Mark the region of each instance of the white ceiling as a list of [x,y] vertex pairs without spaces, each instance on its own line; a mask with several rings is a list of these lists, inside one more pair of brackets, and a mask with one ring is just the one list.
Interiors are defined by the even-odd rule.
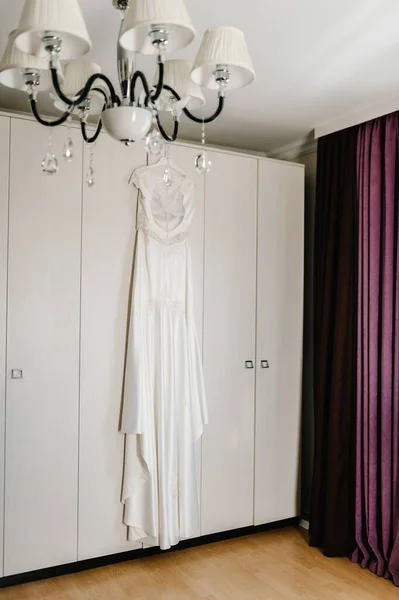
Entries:
[[[394,0],[185,0],[198,34],[195,43],[178,54],[182,57],[194,58],[203,32],[209,25],[228,24],[241,28],[245,33],[257,73],[257,81],[249,87],[228,93],[225,112],[217,123],[207,126],[207,141],[216,144],[262,151],[269,151],[306,136],[318,125],[335,119],[364,107],[399,97],[399,1]],[[112,5],[112,0],[80,0],[93,43],[93,49],[88,57],[102,66],[104,72],[116,82],[115,56],[119,17]],[[0,0],[0,53],[5,46],[8,32],[16,26],[24,0]],[[28,110],[27,98],[23,93],[11,92],[0,86],[0,107],[17,110]],[[183,121],[180,138],[200,140],[200,126]],[[144,56],[139,65],[151,75],[152,61]],[[213,94],[208,95],[207,112],[211,112],[216,101]],[[44,102],[44,112],[49,112]]]

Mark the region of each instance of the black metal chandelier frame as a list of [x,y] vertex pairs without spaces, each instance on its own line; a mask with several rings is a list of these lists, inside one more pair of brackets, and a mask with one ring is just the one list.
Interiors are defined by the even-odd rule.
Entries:
[[[32,81],[27,81],[31,110],[36,120],[42,125],[49,127],[56,127],[63,124],[71,117],[73,110],[83,105],[93,91],[100,93],[104,96],[104,102],[103,111],[108,108],[121,106],[122,102],[111,81],[106,75],[99,73],[94,74],[90,77],[82,90],[73,98],[68,97],[62,91],[57,68],[57,54],[62,46],[59,39],[57,43],[49,47],[51,77],[54,89],[58,97],[68,108],[60,118],[50,121],[42,118],[39,113],[36,98],[36,84]],[[129,81],[121,81],[122,92],[128,93],[124,98],[128,100],[130,106],[138,105],[136,91],[139,80],[145,93],[144,107],[154,112],[158,128],[164,139],[168,142],[173,142],[177,139],[179,128],[179,117],[176,113],[173,117],[174,126],[171,136],[166,132],[160,121],[156,103],[164,90],[168,91],[176,101],[180,101],[181,97],[172,87],[164,83],[164,68],[163,55],[159,51],[158,56],[158,67],[159,75],[157,85],[152,90],[145,75],[141,70],[135,70]],[[225,102],[224,94],[221,89],[218,93],[218,105],[216,111],[210,116],[206,118],[198,117],[186,108],[182,109],[184,113],[191,121],[202,124],[210,123],[216,120],[222,112]],[[95,133],[90,137],[87,132],[85,115],[83,109],[81,120],[81,132],[86,143],[91,144],[95,142],[99,136],[102,129],[102,121],[100,117]],[[94,86],[100,80],[108,87],[109,97],[103,89]]]

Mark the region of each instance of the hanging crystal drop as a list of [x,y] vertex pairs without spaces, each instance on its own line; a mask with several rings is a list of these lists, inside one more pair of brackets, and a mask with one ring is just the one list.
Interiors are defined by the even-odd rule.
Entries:
[[168,187],[168,188],[172,186],[173,182],[172,172],[169,165],[165,168],[163,175],[163,181],[166,187]]
[[203,148],[199,154],[195,158],[195,167],[198,173],[204,175],[210,171],[212,163],[208,156],[208,155],[205,149],[205,125],[203,121],[202,126],[202,146]]
[[74,152],[73,141],[71,135],[70,123],[71,117],[69,117],[67,123],[68,123],[67,128],[67,138],[64,145],[63,150],[63,156],[64,160],[68,163],[72,161],[74,156]]
[[165,145],[164,139],[158,130],[154,128],[146,137],[145,145],[146,151],[150,154],[157,156],[163,152]]
[[70,162],[73,160],[74,154],[73,142],[71,138],[68,138],[65,143],[64,145],[63,156],[66,162]]
[[58,172],[59,168],[59,164],[57,159],[52,150],[52,136],[50,130],[48,141],[48,149],[46,154],[42,161],[41,166],[42,170],[45,174],[50,176],[54,175]]
[[94,183],[95,185],[94,173],[94,169],[90,166],[86,175],[86,182],[89,187],[93,187]]
[[41,164],[42,170],[45,174],[50,175],[48,176],[54,175],[58,172],[59,168],[58,160],[57,159],[54,154],[50,153],[52,152],[47,152]]
[[95,141],[93,144],[89,145],[89,167],[86,176],[86,182],[89,188],[93,187],[95,183],[94,172],[94,151]]
[[66,162],[68,162],[68,163],[72,161],[74,156],[74,151],[73,142],[71,138],[72,137],[68,137],[64,145],[63,154],[63,156]]
[[209,172],[211,168],[212,163],[207,154],[205,150],[195,157],[195,165],[197,172],[203,175]]

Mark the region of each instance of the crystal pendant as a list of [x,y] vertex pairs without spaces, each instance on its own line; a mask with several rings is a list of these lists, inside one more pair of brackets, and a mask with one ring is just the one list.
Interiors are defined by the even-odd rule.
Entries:
[[90,188],[94,186],[95,182],[94,161],[94,153],[95,141],[94,143],[88,144],[89,156],[89,165],[85,180],[87,184]]
[[86,182],[89,187],[93,187],[93,186],[95,183],[94,175],[94,171],[92,167],[90,166],[87,173],[86,178]]
[[205,150],[202,150],[199,155],[196,156],[195,161],[195,165],[197,172],[203,175],[209,172],[212,164]]
[[171,167],[167,166],[164,171],[163,176],[163,181],[166,187],[171,187],[173,183],[172,173],[170,168]]
[[65,143],[63,151],[63,156],[66,162],[70,162],[73,160],[74,154],[73,142],[71,138],[68,138],[66,142]]
[[154,155],[160,155],[163,150],[165,145],[163,137],[157,129],[153,129],[146,137],[145,146],[147,152]]
[[48,151],[45,156],[41,164],[42,170],[44,173],[50,176],[55,175],[58,171],[59,170],[59,166],[58,161],[56,157],[52,152]]

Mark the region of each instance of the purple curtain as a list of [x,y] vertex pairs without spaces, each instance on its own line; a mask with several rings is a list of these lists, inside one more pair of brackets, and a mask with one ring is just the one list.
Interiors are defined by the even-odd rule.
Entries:
[[357,160],[359,216],[358,259],[357,408],[356,457],[356,550],[352,559],[380,576],[392,579],[399,586],[399,376],[399,113],[363,124],[358,131]]
[[311,545],[321,547],[326,556],[351,556],[355,547],[354,531],[355,481],[355,443],[356,353],[357,289],[357,203],[356,186],[357,128],[351,128],[320,139],[318,145],[318,155],[314,258],[314,353],[313,362],[314,384],[315,446],[311,509],[311,522],[310,533]]

